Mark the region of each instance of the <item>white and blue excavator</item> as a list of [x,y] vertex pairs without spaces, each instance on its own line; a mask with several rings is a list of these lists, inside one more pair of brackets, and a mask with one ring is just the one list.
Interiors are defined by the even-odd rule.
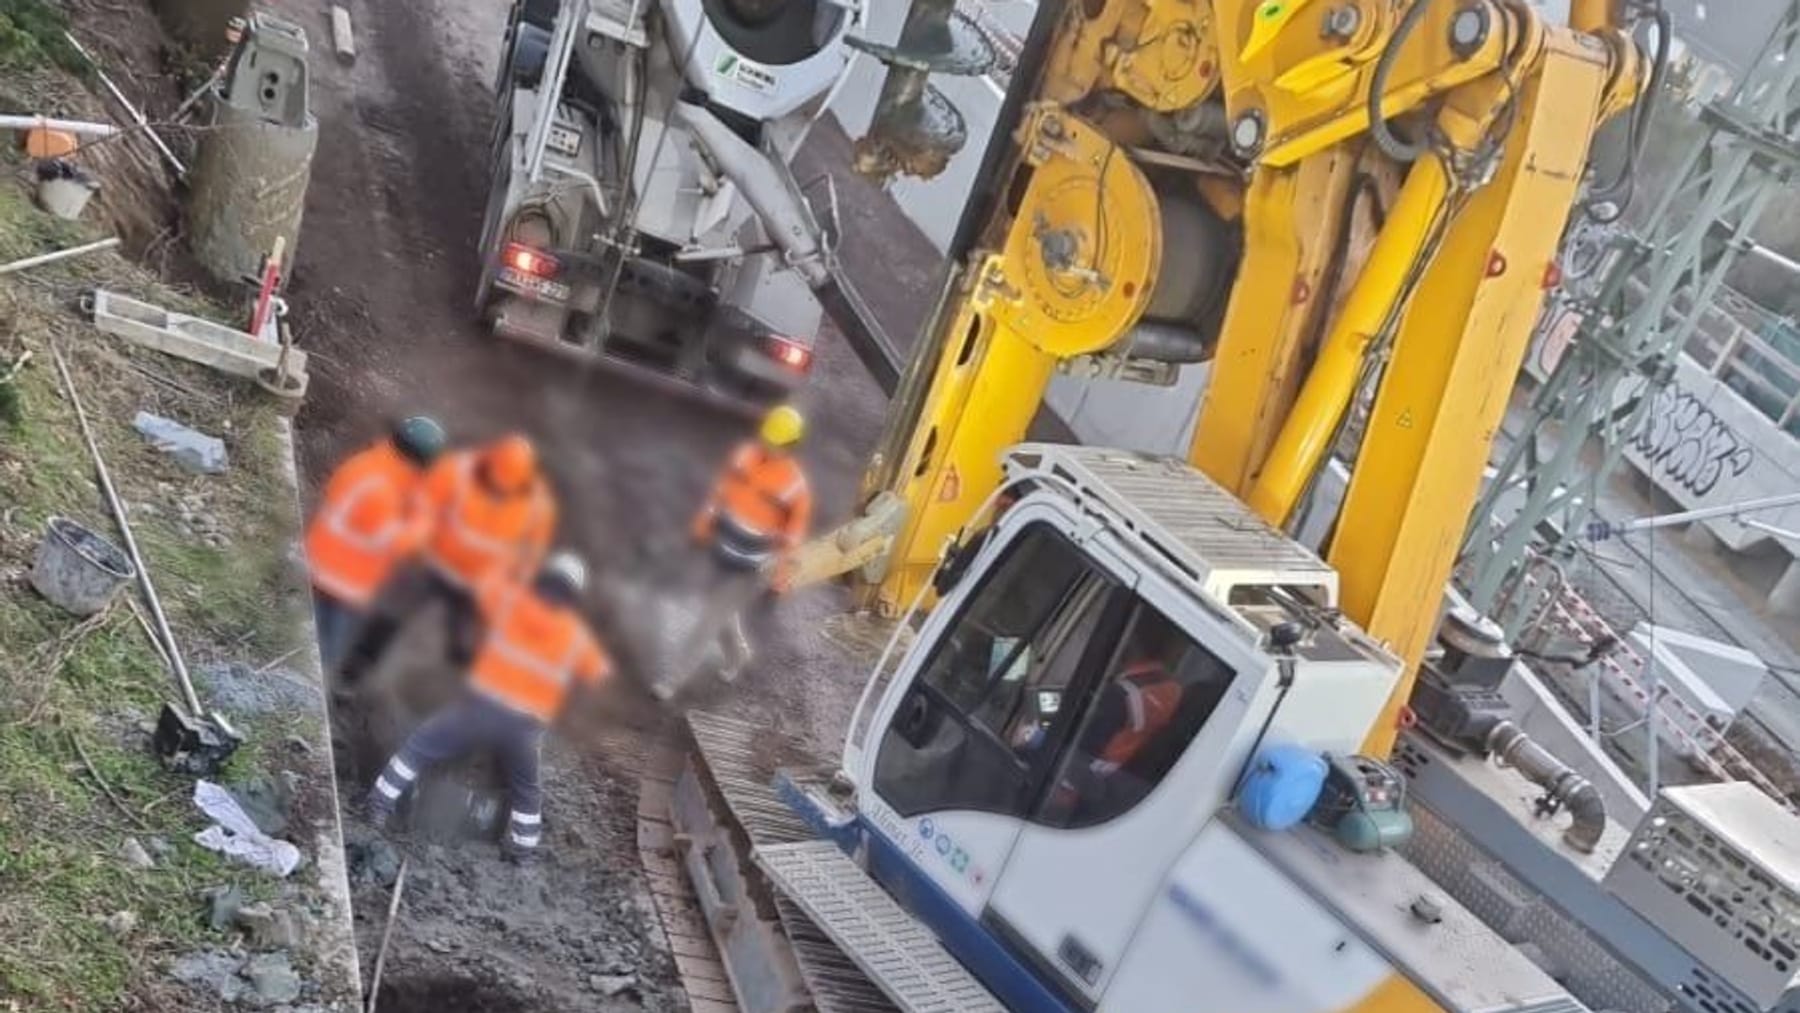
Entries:
[[[863,610],[814,632],[811,669],[864,687],[837,757],[825,759],[762,726],[701,712],[687,715],[692,748],[669,796],[670,852],[685,870],[738,1009],[1193,1013],[1576,1013],[1789,1013],[1800,1008],[1800,826],[1779,801],[1742,782],[1667,788],[1648,801],[1608,776],[1605,756],[1534,696],[1494,624],[1459,603],[1449,585],[1486,463],[1601,122],[1634,107],[1655,71],[1629,30],[1656,6],[1573,0],[1563,19],[1511,0],[1041,0],[955,241],[938,311],[917,341],[865,480],[864,514],[801,553],[805,577],[849,574]],[[1186,459],[1021,442],[1053,374],[1155,377],[1198,362],[1211,371]],[[891,168],[934,164],[954,144],[924,78],[953,64],[964,26],[943,0],[917,0],[899,40],[877,51],[891,66],[871,136],[860,146]],[[1288,534],[1334,455],[1350,476],[1342,503],[1308,546]]]

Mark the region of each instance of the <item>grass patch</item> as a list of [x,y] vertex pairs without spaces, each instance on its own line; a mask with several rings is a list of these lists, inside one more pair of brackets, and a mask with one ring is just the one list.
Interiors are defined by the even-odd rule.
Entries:
[[89,66],[64,35],[70,23],[63,11],[41,0],[0,0],[0,68],[19,70],[50,64],[83,77],[90,72]]
[[[189,665],[227,659],[258,667],[296,646],[303,600],[288,553],[294,534],[293,499],[273,408],[249,386],[103,337],[72,312],[78,295],[100,285],[186,312],[220,315],[195,295],[165,286],[108,252],[0,279],[0,373],[29,350],[33,359],[9,384],[18,417],[0,432],[0,696],[0,1009],[119,1009],[162,959],[227,941],[205,924],[202,889],[230,884],[257,898],[277,889],[274,880],[205,851],[190,840],[205,822],[191,804],[192,780],[162,771],[140,726],[177,693],[157,654],[122,597],[105,615],[84,623],[39,598],[24,579],[48,517],[64,514],[118,541],[71,406],[60,392],[50,350],[54,340],[63,351]],[[232,463],[224,475],[196,476],[145,444],[129,425],[140,408],[173,418],[225,439]],[[85,229],[38,212],[15,186],[0,182],[0,257],[11,259],[93,238]],[[233,716],[251,738],[226,778],[271,769],[292,719]],[[127,836],[164,839],[173,849],[150,870],[128,869],[117,855]],[[121,937],[103,923],[120,910],[136,913],[137,927]],[[77,755],[76,738],[121,804],[109,799]]]

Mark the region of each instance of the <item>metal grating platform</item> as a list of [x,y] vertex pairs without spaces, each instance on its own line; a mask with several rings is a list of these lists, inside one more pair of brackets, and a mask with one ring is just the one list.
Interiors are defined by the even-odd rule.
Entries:
[[829,841],[802,841],[757,847],[753,859],[784,894],[843,949],[898,1007],[911,1013],[1001,1013],[1005,1008],[925,929]]
[[[705,764],[708,777],[753,848],[797,842],[816,842],[811,831],[777,795],[771,785],[777,768],[813,768],[818,762],[799,742],[756,724],[697,711],[686,714],[690,735]],[[865,974],[799,907],[776,890],[771,890],[776,913],[816,1009],[822,1013],[891,1013],[895,1008]]]
[[1183,576],[1220,601],[1229,600],[1231,589],[1246,586],[1314,587],[1323,605],[1336,605],[1338,573],[1310,550],[1273,527],[1225,489],[1185,462],[1115,449],[1047,444],[1021,444],[1008,452],[1005,463],[1009,477],[1041,475],[1071,486],[1080,499],[1102,502],[1126,535],[1139,539]]
[[815,836],[807,825],[776,796],[770,785],[778,768],[815,766],[817,762],[795,741],[764,726],[694,710],[686,715],[692,737],[707,765],[709,775],[753,844],[811,840]]

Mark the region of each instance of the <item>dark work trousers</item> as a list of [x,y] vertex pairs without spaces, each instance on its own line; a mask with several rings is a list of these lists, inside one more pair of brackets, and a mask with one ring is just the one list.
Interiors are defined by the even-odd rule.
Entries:
[[326,672],[334,671],[341,664],[353,641],[364,618],[363,610],[334,597],[325,591],[314,588],[316,630],[322,666]]
[[445,613],[446,660],[458,671],[465,669],[473,658],[483,632],[481,618],[472,594],[426,566],[416,566],[397,576],[382,592],[343,661],[339,680],[346,686],[354,686],[379,665],[394,639],[416,616],[433,607],[440,607]]
[[493,751],[509,784],[509,845],[519,849],[537,848],[541,838],[540,753],[544,727],[536,718],[508,708],[473,691],[436,714],[413,732],[389,761],[375,783],[369,797],[370,817],[379,826],[384,824],[408,789],[432,767],[480,750]]

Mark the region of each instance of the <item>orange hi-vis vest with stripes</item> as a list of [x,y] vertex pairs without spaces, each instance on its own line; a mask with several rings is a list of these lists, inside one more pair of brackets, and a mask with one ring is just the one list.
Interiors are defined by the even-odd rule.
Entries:
[[709,507],[713,539],[717,549],[733,562],[752,569],[771,558],[777,549],[795,546],[805,537],[812,509],[811,491],[798,462],[791,455],[770,453],[758,442],[749,442],[734,451],[718,483]]
[[367,607],[400,561],[415,552],[428,535],[430,516],[421,469],[385,439],[345,460],[327,481],[319,505],[307,529],[305,545],[314,587],[352,607]]
[[485,584],[476,597],[488,627],[471,668],[472,689],[502,706],[549,724],[565,703],[570,686],[577,680],[594,683],[609,675],[612,664],[591,630],[573,609],[547,602],[522,583],[498,578]]
[[424,554],[435,570],[451,582],[473,590],[498,573],[523,579],[548,549],[554,530],[557,513],[546,484],[538,480],[524,493],[508,496],[495,494],[478,479],[479,451],[469,450],[448,455],[433,467],[426,480],[426,492],[434,514],[432,533]]
[[1157,661],[1129,664],[1114,685],[1124,694],[1126,723],[1107,740],[1090,767],[1096,774],[1111,774],[1130,762],[1144,746],[1172,722],[1181,699],[1182,688]]

